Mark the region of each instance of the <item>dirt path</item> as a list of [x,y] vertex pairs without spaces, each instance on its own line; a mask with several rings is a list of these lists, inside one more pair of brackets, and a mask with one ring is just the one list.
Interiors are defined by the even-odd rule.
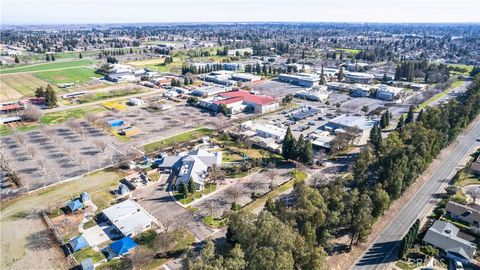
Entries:
[[[424,172],[416,181],[398,200],[394,201],[384,216],[383,216],[373,225],[372,232],[369,237],[367,242],[353,247],[351,252],[336,255],[328,257],[326,264],[327,269],[336,270],[340,270],[349,269],[363,254],[373,242],[384,230],[405,205],[410,201],[413,196],[418,190],[435,171],[443,165],[443,159],[449,156],[459,142],[456,141],[443,150],[440,155],[436,158]],[[480,115],[462,132],[467,134],[480,120]]]

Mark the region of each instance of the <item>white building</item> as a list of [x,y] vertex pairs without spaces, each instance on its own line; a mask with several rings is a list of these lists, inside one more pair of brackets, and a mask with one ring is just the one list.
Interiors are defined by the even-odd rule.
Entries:
[[154,218],[142,207],[137,203],[133,201],[128,199],[103,210],[103,213],[108,219],[116,228],[120,232],[125,236],[132,237],[142,232],[151,228],[152,223],[156,223]]
[[209,86],[205,86],[197,88],[192,90],[191,94],[197,96],[203,97],[207,97],[211,96],[224,92],[231,90],[231,88],[229,87],[215,85],[211,85]]
[[349,72],[345,74],[345,81],[351,83],[359,83],[368,84],[372,83],[373,79],[374,79],[374,75],[366,73],[356,72]]
[[227,55],[230,56],[244,56],[245,54],[246,53],[252,55],[253,53],[253,49],[251,48],[244,48],[240,49],[232,49],[228,50]]
[[265,124],[266,125],[260,124],[253,124],[252,128],[256,133],[256,135],[265,138],[272,138],[277,142],[282,142],[284,138],[287,131],[288,130],[273,125]]
[[321,87],[308,89],[302,90],[296,93],[294,97],[315,101],[323,101],[327,99],[328,99],[329,95],[327,91],[325,85]]
[[296,74],[280,74],[278,78],[280,81],[301,86],[308,88],[314,87],[315,86],[319,84],[320,78],[319,76],[315,74],[302,73],[298,73]]
[[383,100],[391,101],[397,98],[399,95],[401,91],[401,89],[396,87],[391,87],[382,84],[382,85],[379,86],[376,93],[376,97]]
[[351,96],[356,97],[368,97],[370,94],[370,86],[366,85],[359,84],[355,84],[350,86],[350,92]]

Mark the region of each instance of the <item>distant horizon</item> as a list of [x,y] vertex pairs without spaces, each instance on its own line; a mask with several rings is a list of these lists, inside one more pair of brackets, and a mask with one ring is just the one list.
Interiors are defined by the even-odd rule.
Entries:
[[189,21],[167,22],[162,22],[102,22],[80,23],[57,23],[53,22],[49,23],[35,23],[31,22],[19,23],[2,23],[3,26],[53,26],[57,25],[59,26],[63,25],[67,26],[98,25],[171,25],[194,24],[353,24],[351,25],[359,24],[398,25],[480,25],[480,22],[359,22],[337,21],[230,21]]
[[158,24],[193,23],[385,23],[393,23],[405,24],[414,23],[425,24],[432,23],[437,24],[446,23],[475,24],[480,23],[480,1],[471,0],[345,0],[340,2],[332,0],[302,0],[298,1],[288,0],[177,0],[150,0],[128,1],[100,0],[96,1],[88,0],[1,0],[1,25],[74,25],[97,24]]

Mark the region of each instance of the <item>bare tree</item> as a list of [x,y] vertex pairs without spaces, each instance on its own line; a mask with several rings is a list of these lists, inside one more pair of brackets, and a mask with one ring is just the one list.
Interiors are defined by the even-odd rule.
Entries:
[[26,140],[24,135],[18,132],[14,132],[13,135],[13,136],[19,144],[23,147],[25,147],[26,143]]
[[34,160],[37,152],[35,148],[36,147],[30,146],[27,148],[27,152],[31,155]]
[[220,167],[215,164],[212,164],[214,165],[210,168],[209,173],[210,181],[211,179],[212,183],[216,184],[218,180],[222,180],[224,177],[224,173],[221,169]]
[[235,203],[237,203],[238,197],[242,194],[242,190],[237,186],[232,186],[232,187],[227,189],[226,192],[227,197],[228,197]]
[[35,121],[39,120],[42,114],[40,108],[37,106],[29,104],[28,103],[25,107],[24,111],[23,109],[22,119],[26,121]]
[[275,180],[279,175],[276,169],[272,168],[270,168],[265,172],[265,176],[270,180],[270,189],[272,189],[273,190],[276,186]]
[[98,118],[94,113],[90,112],[85,115],[85,118],[91,125],[95,125],[98,119]]
[[172,234],[167,232],[162,232],[156,236],[154,243],[154,248],[159,251],[161,256],[166,256],[167,253],[173,248],[175,244],[175,240]]
[[214,218],[215,218],[215,211],[218,206],[218,202],[215,200],[207,200],[205,203],[205,204],[209,211],[211,217]]
[[140,246],[136,248],[135,248],[129,256],[135,269],[144,269],[152,263],[154,259],[154,255],[152,251],[151,251],[146,248]]
[[106,142],[99,140],[95,140],[97,141],[94,141],[95,146],[100,149],[102,153],[106,153],[105,152],[107,146]]

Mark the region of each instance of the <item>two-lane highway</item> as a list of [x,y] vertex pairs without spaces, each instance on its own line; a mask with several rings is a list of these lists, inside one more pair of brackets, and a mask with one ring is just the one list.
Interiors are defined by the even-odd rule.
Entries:
[[435,204],[434,195],[439,192],[443,192],[444,188],[459,168],[460,163],[468,157],[476,148],[480,147],[480,143],[476,140],[480,135],[480,116],[472,123],[473,127],[469,129],[457,138],[457,142],[450,147],[455,147],[448,156],[441,160],[441,164],[413,196],[409,202],[400,211],[394,219],[384,230],[352,268],[356,270],[374,270],[383,269],[391,262],[396,261],[399,245],[401,240],[415,220],[424,216],[434,202]]

